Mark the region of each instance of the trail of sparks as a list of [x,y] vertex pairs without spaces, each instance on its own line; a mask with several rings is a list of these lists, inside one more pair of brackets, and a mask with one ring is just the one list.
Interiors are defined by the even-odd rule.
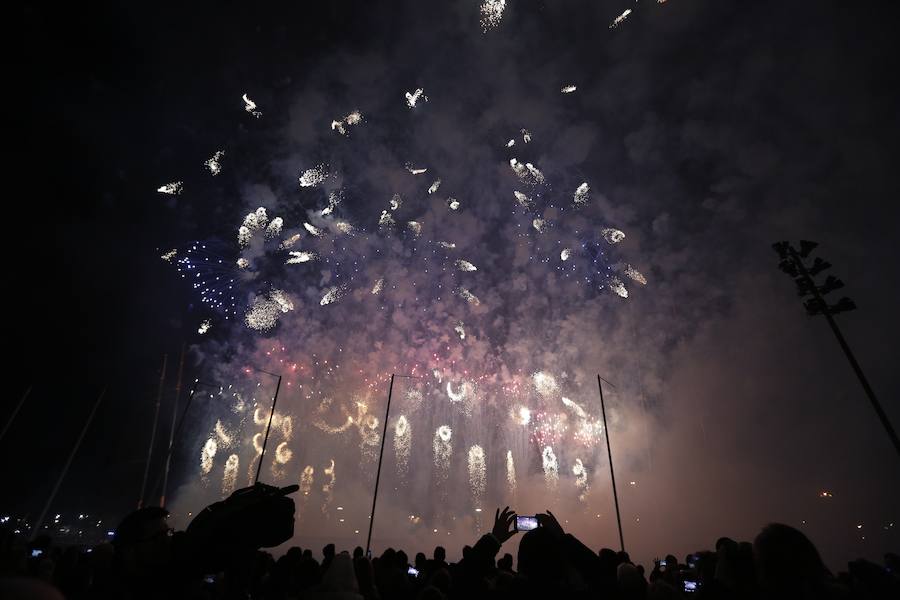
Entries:
[[589,192],[590,188],[587,182],[583,182],[576,190],[574,194],[574,204],[579,205],[585,204],[589,198]]
[[424,93],[423,88],[417,88],[414,93],[406,92],[405,96],[407,104],[410,109],[414,108],[420,99],[426,102],[428,101],[428,97]]
[[450,459],[452,455],[452,429],[447,425],[443,425],[437,428],[433,441],[434,461],[435,471],[440,481],[446,481],[448,475]]
[[576,458],[575,463],[572,468],[572,471],[575,476],[576,489],[578,490],[578,497],[581,502],[585,502],[589,490],[587,469],[583,464],[580,458]]
[[183,181],[176,181],[164,185],[157,188],[157,192],[170,195],[180,195],[183,190]]
[[500,25],[506,5],[506,0],[484,0],[481,5],[480,9],[481,17],[480,22],[484,33]]
[[517,484],[515,466],[513,456],[511,451],[507,451],[506,460],[506,474],[507,488],[510,494],[514,496],[517,490]]
[[551,447],[547,446],[542,449],[542,465],[544,474],[545,482],[548,488],[553,489],[557,486],[559,477],[558,468],[558,461]]
[[217,444],[214,438],[209,438],[204,445],[201,452],[201,472],[204,476],[209,474],[212,469],[215,455],[217,450]]
[[401,479],[405,480],[408,470],[409,459],[411,446],[411,427],[405,415],[400,415],[394,428],[394,446],[397,464],[397,469]]
[[329,176],[326,165],[321,164],[304,171],[300,176],[298,181],[301,187],[310,187],[315,186],[325,181]]
[[569,94],[574,92],[577,90],[577,86],[573,85],[569,85],[563,86],[561,89],[561,93],[565,94]]
[[335,463],[334,459],[330,459],[330,465],[324,468],[323,471],[324,475],[328,478],[322,487],[323,497],[323,503],[321,507],[321,511],[324,515],[333,500],[333,493],[336,480],[335,467]]
[[230,495],[234,490],[236,486],[238,470],[239,468],[239,456],[236,454],[231,454],[227,459],[224,468],[222,483],[222,496],[225,497]]
[[479,507],[485,491],[486,483],[486,471],[485,456],[483,448],[478,445],[472,445],[468,452],[468,469],[469,483],[475,507]]
[[247,93],[242,94],[242,98],[245,104],[245,111],[253,116],[257,118],[261,117],[263,113],[258,108],[255,102],[249,98]]
[[632,11],[631,9],[627,9],[618,16],[617,16],[609,27],[610,30],[617,27],[628,18]]
[[219,150],[214,153],[214,155],[203,163],[212,176],[216,176],[220,174],[222,168],[221,164],[221,160],[225,154],[225,150]]

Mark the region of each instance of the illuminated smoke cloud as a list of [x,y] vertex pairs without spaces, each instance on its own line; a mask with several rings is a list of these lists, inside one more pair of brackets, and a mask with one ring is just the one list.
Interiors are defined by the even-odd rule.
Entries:
[[551,447],[547,446],[542,449],[542,464],[546,486],[550,489],[555,489],[558,483],[559,475],[557,459]]
[[214,153],[214,155],[203,163],[212,176],[216,176],[220,174],[222,168],[221,164],[221,160],[225,154],[224,150],[219,150]]
[[576,190],[574,196],[574,204],[579,205],[586,203],[589,198],[589,191],[590,189],[587,182],[583,182]]
[[258,110],[256,103],[248,97],[249,96],[245,93],[241,96],[245,104],[245,111],[255,117],[259,118],[263,115],[262,111]]
[[480,9],[481,18],[480,22],[484,33],[497,27],[502,20],[506,5],[506,0],[483,0]]
[[616,244],[620,242],[625,238],[625,233],[617,229],[611,228],[605,228],[601,230],[601,234],[606,241],[611,244]]
[[183,190],[183,181],[174,181],[176,182],[169,183],[159,187],[157,190],[160,193],[171,195],[180,195]]
[[426,102],[428,101],[428,97],[424,94],[424,90],[421,88],[417,88],[414,93],[406,92],[405,96],[407,104],[410,109],[414,108],[420,99]]

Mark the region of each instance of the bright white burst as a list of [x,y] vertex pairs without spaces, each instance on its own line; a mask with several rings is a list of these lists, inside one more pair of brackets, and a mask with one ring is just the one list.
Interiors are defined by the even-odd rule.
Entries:
[[354,233],[354,229],[352,225],[345,221],[337,221],[334,225],[335,229],[339,232],[346,235],[351,235]]
[[466,398],[468,390],[468,386],[466,382],[463,382],[458,391],[454,391],[452,388],[452,384],[449,380],[446,387],[447,395],[451,402],[458,402],[462,401]]
[[411,174],[416,175],[424,174],[427,170],[427,168],[421,168],[412,166],[408,161],[405,165],[405,167]]
[[333,287],[329,288],[328,292],[321,298],[320,303],[321,306],[325,306],[333,303],[340,299],[344,292],[343,288],[338,286]]
[[159,187],[157,190],[160,193],[171,195],[180,195],[183,190],[183,181],[176,181],[164,185]]
[[472,445],[468,452],[468,472],[470,488],[472,493],[474,506],[479,507],[485,491],[486,477],[486,464],[484,451],[482,447],[478,445]]
[[270,223],[266,230],[265,235],[266,239],[273,239],[276,237],[280,236],[283,228],[283,219],[280,217],[275,217]]
[[467,288],[462,288],[458,288],[457,293],[470,304],[476,306],[480,305],[480,299],[469,291]]
[[565,406],[571,410],[578,418],[583,419],[589,418],[587,414],[581,406],[568,398],[562,396],[562,401]]
[[323,234],[322,230],[304,221],[303,225],[304,229],[313,236],[319,237]]
[[543,183],[545,179],[543,173],[536,167],[531,163],[526,163],[526,168],[533,178],[535,183],[539,184]]
[[567,248],[566,248],[561,251],[560,256],[561,261],[565,261],[569,259],[571,254],[571,250]]
[[587,469],[584,466],[580,458],[576,458],[573,466],[572,471],[576,478],[575,483],[579,493],[578,497],[581,502],[585,501],[589,490]]
[[601,234],[606,241],[611,244],[615,244],[621,242],[625,237],[624,232],[614,228],[605,228],[601,230]]
[[424,94],[424,90],[421,88],[417,88],[414,93],[406,92],[405,95],[406,101],[409,108],[414,108],[419,100],[428,101],[428,97]]
[[395,193],[392,197],[389,204],[392,211],[399,209],[402,204],[402,199],[400,195]]
[[438,244],[440,247],[448,249],[452,249],[456,248],[456,244],[452,242],[442,241],[438,242]]
[[557,393],[559,388],[556,380],[554,376],[543,371],[539,371],[532,374],[532,380],[535,390],[546,399]]
[[542,464],[545,480],[547,487],[552,489],[556,487],[559,478],[558,469],[558,461],[551,447],[547,446],[542,449]]
[[460,202],[454,198],[453,199],[452,197],[447,200],[449,208],[454,211],[458,210],[460,206]]
[[420,222],[414,221],[409,221],[407,224],[408,229],[412,232],[415,237],[420,236],[422,231],[422,226]]
[[465,260],[460,259],[455,262],[455,264],[458,270],[466,272],[472,272],[477,271],[477,267],[470,262]]
[[561,92],[565,94],[573,93],[577,90],[577,86],[569,84],[561,88]]
[[177,249],[173,249],[161,255],[161,259],[167,262],[172,262],[172,260],[176,257],[177,253]]
[[341,189],[336,191],[330,191],[328,198],[328,206],[320,211],[320,216],[326,216],[332,214],[337,206],[343,199],[342,193]]
[[299,251],[292,251],[288,253],[291,257],[286,262],[286,264],[298,264],[305,263],[311,261],[315,259],[317,255],[313,252]]
[[532,139],[531,136],[530,132],[523,128],[522,127],[521,131],[523,138],[524,143],[530,143],[531,139]]
[[618,16],[617,16],[609,27],[611,29],[618,27],[621,23],[625,21],[632,12],[631,8],[626,10]]
[[210,319],[204,319],[200,324],[198,329],[198,333],[202,335],[209,331],[211,327],[211,323]]
[[250,264],[249,260],[243,257],[241,257],[236,261],[236,265],[237,265],[239,269],[245,269],[249,268]]
[[384,284],[384,278],[380,278],[376,280],[371,291],[372,294],[375,295],[379,294],[383,290]]
[[580,205],[586,203],[589,198],[588,196],[590,188],[587,182],[583,182],[576,190],[574,196],[574,201],[576,205]]
[[523,193],[518,191],[513,191],[514,195],[519,205],[525,208],[530,208],[534,202],[528,196]]
[[389,228],[395,225],[395,221],[392,215],[387,212],[389,211],[383,210],[379,218],[379,226],[382,228]]
[[645,277],[638,271],[634,267],[629,264],[625,268],[625,275],[638,283],[642,285],[646,285],[647,281]]
[[434,462],[436,473],[441,480],[445,481],[448,475],[450,459],[452,455],[452,429],[447,425],[443,425],[437,428],[433,441]]
[[245,111],[255,117],[258,118],[262,116],[262,112],[258,109],[256,103],[248,97],[249,96],[245,93],[241,96],[245,104]]
[[201,452],[201,471],[203,475],[207,475],[212,470],[214,458],[217,450],[217,444],[215,439],[209,438],[204,445]]
[[524,406],[521,406],[515,415],[516,422],[521,425],[528,425],[531,420],[531,413],[530,409]]
[[209,171],[213,176],[218,176],[221,172],[221,159],[225,154],[224,150],[220,150],[215,152],[213,156],[203,163]]
[[533,228],[540,233],[543,233],[547,222],[543,219],[535,218],[532,222]]
[[513,147],[515,144],[515,139],[511,139],[507,142],[506,147]]
[[[464,327],[464,323],[462,321],[458,321],[456,327],[455,325],[454,330],[457,334],[461,340],[465,340],[466,334]],[[448,385],[449,387],[449,382]]]
[[330,459],[330,465],[322,470],[327,479],[321,488],[324,496],[321,510],[324,515],[333,499],[333,492],[336,480],[335,467],[335,463],[334,459]]
[[483,0],[480,9],[481,17],[480,21],[484,33],[491,29],[496,28],[501,22],[506,5],[506,0]]
[[255,297],[249,309],[245,315],[245,324],[250,328],[259,331],[267,331],[275,327],[279,318],[282,314],[293,310],[294,306],[292,302],[286,294],[281,290],[271,290],[268,298],[264,296],[259,296]]
[[398,471],[402,479],[405,478],[408,468],[411,444],[411,428],[406,416],[402,415],[398,418],[394,428],[394,446]]
[[336,130],[342,135],[346,135],[347,130],[344,126],[345,124],[349,126],[356,125],[362,122],[362,115],[357,109],[340,120],[333,120],[331,124],[331,129]]
[[285,464],[291,460],[293,456],[292,450],[288,447],[287,442],[282,442],[277,445],[275,452],[275,463],[281,465]]
[[508,450],[506,457],[506,471],[507,487],[510,494],[515,494],[517,486],[516,474],[513,456],[511,451]]
[[302,471],[300,479],[300,491],[304,496],[308,496],[312,486],[314,474],[314,469],[311,465],[307,465]]
[[280,245],[280,249],[288,249],[292,247],[296,242],[300,240],[301,236],[299,233],[291,236],[282,241]]
[[441,184],[441,179],[436,179],[431,185],[428,189],[428,194],[432,194],[436,192],[439,188]]
[[301,187],[311,187],[319,184],[326,180],[329,176],[326,165],[321,164],[306,170],[299,176],[299,183]]
[[223,497],[230,495],[234,490],[236,486],[238,469],[239,469],[239,456],[236,454],[232,454],[227,458],[224,469],[222,484],[222,493]]
[[628,298],[628,292],[622,281],[616,277],[612,277],[609,281],[609,285],[611,290],[619,296],[623,298]]

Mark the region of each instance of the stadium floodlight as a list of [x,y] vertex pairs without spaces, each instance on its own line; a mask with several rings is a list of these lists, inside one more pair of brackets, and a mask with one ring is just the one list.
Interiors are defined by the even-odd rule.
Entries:
[[787,242],[777,242],[772,246],[781,259],[777,267],[795,281],[798,297],[813,296],[803,301],[808,316],[823,315],[833,332],[847,359],[858,378],[871,404],[900,457],[900,440],[851,350],[832,315],[857,309],[855,302],[847,297],[843,297],[835,304],[829,305],[823,296],[834,290],[844,287],[844,282],[836,277],[829,275],[821,287],[816,284],[813,277],[831,267],[830,263],[818,257],[814,257],[812,265],[808,266],[803,262],[818,245],[815,241],[801,240],[799,251]]

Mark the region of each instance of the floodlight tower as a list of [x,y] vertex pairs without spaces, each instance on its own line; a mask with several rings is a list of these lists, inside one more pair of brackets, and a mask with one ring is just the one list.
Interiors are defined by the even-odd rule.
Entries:
[[831,267],[831,264],[818,257],[814,257],[812,265],[807,267],[804,261],[818,245],[816,242],[801,240],[799,250],[795,249],[788,241],[783,241],[772,244],[781,259],[779,268],[793,279],[797,287],[798,296],[803,297],[812,296],[803,303],[809,316],[823,315],[838,341],[897,452],[900,457],[900,440],[850,348],[833,317],[837,313],[854,310],[857,305],[849,298],[843,297],[835,304],[829,306],[824,297],[828,293],[844,286],[843,281],[829,274],[822,285],[817,285],[813,278],[823,271]]

